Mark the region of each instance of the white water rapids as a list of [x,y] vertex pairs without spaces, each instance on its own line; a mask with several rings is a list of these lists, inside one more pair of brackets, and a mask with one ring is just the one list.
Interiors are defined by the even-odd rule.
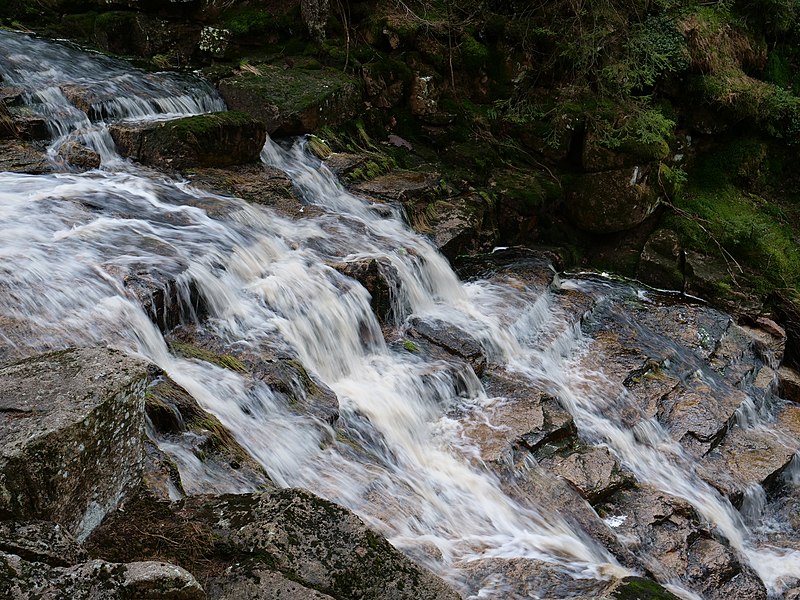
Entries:
[[[523,501],[508,494],[454,414],[478,412],[503,400],[488,397],[472,369],[421,357],[387,341],[371,308],[369,294],[362,286],[329,266],[331,262],[378,258],[392,262],[402,283],[395,313],[453,324],[477,339],[493,365],[500,365],[557,398],[573,417],[583,440],[604,445],[641,481],[688,501],[753,568],[776,597],[790,578],[800,576],[800,552],[757,546],[738,511],[694,472],[692,461],[654,420],[629,430],[612,405],[625,400],[624,389],[579,365],[593,344],[553,300],[552,292],[493,279],[461,283],[447,262],[427,240],[409,229],[397,213],[376,212],[366,201],[348,193],[328,170],[304,153],[301,141],[285,147],[267,141],[261,159],[288,173],[306,201],[325,208],[320,216],[291,221],[268,209],[196,189],[189,183],[143,171],[116,156],[104,124],[120,118],[147,119],[206,112],[224,108],[212,89],[193,80],[138,72],[113,61],[8,32],[0,32],[0,70],[4,85],[20,86],[28,108],[47,119],[56,145],[72,137],[100,152],[104,165],[97,171],[36,176],[0,172],[0,335],[25,352],[79,345],[111,345],[148,357],[219,418],[280,486],[301,486],[352,509],[396,545],[433,569],[472,598],[512,598],[513,583],[496,576],[468,584],[470,568],[482,559],[533,559],[547,562],[577,578],[606,579],[628,573],[611,554],[573,522],[530,496]],[[184,285],[194,284],[210,312],[204,327],[231,343],[255,349],[269,343],[283,344],[311,372],[336,393],[340,407],[340,428],[360,437],[361,453],[336,439],[336,431],[320,420],[286,411],[266,384],[251,385],[239,373],[171,355],[162,335],[122,283],[132,269],[175,274]],[[69,83],[90,86],[98,100],[92,104],[92,120],[72,106],[61,88]],[[583,288],[591,284],[574,278],[560,283],[564,288]],[[690,598],[692,593],[666,578],[676,592]]]

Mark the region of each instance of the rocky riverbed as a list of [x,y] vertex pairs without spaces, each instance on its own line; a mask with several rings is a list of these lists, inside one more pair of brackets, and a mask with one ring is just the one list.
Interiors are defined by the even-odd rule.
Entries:
[[[16,93],[25,110],[3,111],[2,246],[5,263],[0,289],[0,593],[10,598],[587,598],[796,598],[800,592],[799,476],[800,394],[794,312],[727,314],[699,299],[596,273],[564,270],[564,252],[527,246],[490,250],[499,233],[530,226],[524,203],[500,214],[485,193],[452,188],[430,169],[378,172],[374,151],[336,152],[318,138],[274,144],[265,133],[305,131],[347,113],[335,100],[316,98],[333,112],[292,110],[279,126],[275,116],[224,112],[214,89],[188,79],[148,74],[87,58],[80,87],[49,81],[55,98]],[[267,106],[261,72],[235,75],[248,81],[218,85],[229,104]],[[640,270],[674,276],[672,236],[649,235]],[[84,56],[77,51],[35,42],[52,72]],[[643,182],[635,181],[619,200],[638,203],[651,197]],[[613,209],[600,225],[616,229],[610,218],[647,218],[652,207],[645,202],[639,215]],[[615,188],[586,173],[582,185],[608,191]],[[187,93],[180,103],[158,91],[161,84]],[[351,177],[347,190],[331,174],[351,175],[360,169],[370,177]],[[30,42],[3,31],[4,48]],[[64,140],[53,134],[53,123],[70,124]],[[117,103],[120,85],[131,93],[131,103]],[[349,95],[351,82],[343,80],[334,93]]]

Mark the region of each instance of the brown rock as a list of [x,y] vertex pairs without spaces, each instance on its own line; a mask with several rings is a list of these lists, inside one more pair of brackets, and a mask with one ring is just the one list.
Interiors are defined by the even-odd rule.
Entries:
[[57,153],[60,156],[69,164],[83,170],[91,170],[99,167],[101,163],[101,158],[99,154],[89,148],[74,141],[67,141],[58,148]]

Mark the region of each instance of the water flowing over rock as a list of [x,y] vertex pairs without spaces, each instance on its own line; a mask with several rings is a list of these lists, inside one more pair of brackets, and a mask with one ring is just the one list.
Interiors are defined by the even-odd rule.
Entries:
[[[25,88],[20,101],[46,123],[51,152],[71,140],[100,154],[100,168],[79,173],[44,159],[55,174],[0,173],[0,356],[6,365],[0,375],[0,587],[0,594],[76,598],[122,597],[177,598],[297,597],[302,598],[609,598],[779,598],[800,590],[800,554],[796,518],[800,497],[800,407],[780,396],[797,327],[786,318],[787,330],[759,316],[738,320],[697,300],[600,275],[558,273],[554,253],[511,248],[455,260],[462,282],[437,247],[459,236],[419,235],[404,220],[409,206],[445,213],[468,197],[433,173],[393,172],[396,186],[358,185],[361,196],[352,195],[306,147],[306,139],[268,141],[259,152],[264,165],[191,168],[187,155],[163,155],[168,173],[121,159],[108,128],[168,129],[184,119],[218,121],[221,100],[206,85],[181,75],[129,73],[121,63],[0,30],[0,68],[5,82]],[[451,254],[492,245],[460,239]],[[75,83],[85,88],[70,101],[62,91]]]

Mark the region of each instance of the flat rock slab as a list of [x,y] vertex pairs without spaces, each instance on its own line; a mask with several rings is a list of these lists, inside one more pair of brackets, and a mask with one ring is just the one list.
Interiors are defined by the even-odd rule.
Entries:
[[4,140],[0,142],[0,171],[33,174],[45,174],[55,172],[54,166],[49,162],[45,151],[30,143],[17,140]]
[[219,167],[256,162],[266,140],[266,129],[262,122],[241,112],[221,112],[160,122],[119,123],[110,127],[109,131],[121,154],[143,164],[175,169],[183,169],[191,167]]
[[62,525],[80,541],[99,523],[108,511],[116,507],[128,491],[138,484],[143,463],[144,393],[147,377],[147,364],[112,349],[94,348],[69,350],[35,357],[0,370],[0,518],[41,519],[54,521]]

